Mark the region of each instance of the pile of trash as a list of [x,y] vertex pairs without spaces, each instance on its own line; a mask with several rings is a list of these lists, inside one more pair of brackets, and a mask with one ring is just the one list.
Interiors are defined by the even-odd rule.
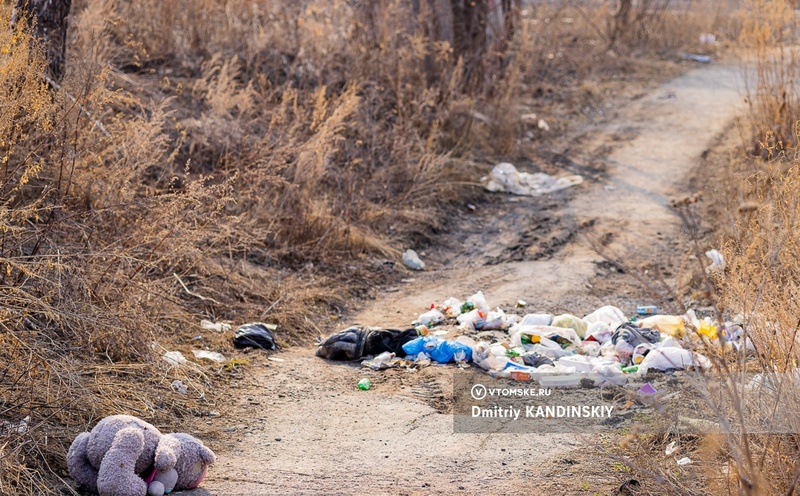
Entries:
[[[363,360],[362,365],[377,370],[403,365],[425,366],[433,362],[440,363],[474,364],[493,376],[525,381],[536,380],[544,387],[579,385],[585,379],[592,379],[597,386],[623,385],[631,375],[675,369],[710,369],[711,361],[696,350],[704,341],[719,344],[718,340],[733,348],[753,347],[745,337],[741,325],[734,322],[717,323],[708,317],[700,319],[692,309],[684,315],[661,315],[654,306],[638,307],[636,316],[629,318],[617,307],[608,305],[582,317],[570,314],[529,313],[521,316],[499,308],[491,309],[483,293],[479,292],[462,301],[452,297],[434,305],[412,323],[415,327],[404,330],[354,327],[333,335],[321,343],[316,355],[330,359]],[[463,334],[454,339],[443,338],[451,331],[436,328],[444,324],[457,325]],[[378,345],[368,346],[369,336],[382,336],[373,339]],[[520,299],[516,306],[523,309],[527,304]]]

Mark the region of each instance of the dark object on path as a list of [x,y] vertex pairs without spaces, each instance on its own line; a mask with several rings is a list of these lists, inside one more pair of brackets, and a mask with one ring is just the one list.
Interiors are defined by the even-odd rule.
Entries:
[[533,353],[527,353],[522,355],[522,358],[525,365],[533,367],[538,367],[542,365],[553,365],[553,361],[548,357],[535,352]]
[[641,485],[639,481],[635,479],[630,479],[621,485],[619,489],[613,493],[617,496],[635,496],[641,488]]
[[611,340],[613,344],[616,344],[620,339],[625,341],[634,347],[640,344],[645,343],[653,344],[659,342],[660,338],[660,334],[657,330],[649,328],[640,328],[629,322],[620,325],[612,335]]
[[237,329],[233,338],[235,347],[240,348],[254,347],[276,351],[276,346],[273,334],[267,325],[262,323],[249,323],[241,326]]
[[401,347],[408,342],[419,336],[415,328],[404,330],[357,326],[353,326],[330,336],[322,342],[316,352],[317,356],[333,360],[358,360],[366,356],[377,355],[384,352],[390,352],[399,355],[405,355]]

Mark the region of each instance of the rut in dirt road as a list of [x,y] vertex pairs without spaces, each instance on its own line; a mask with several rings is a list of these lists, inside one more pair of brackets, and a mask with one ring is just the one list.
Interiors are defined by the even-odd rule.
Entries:
[[[365,374],[354,365],[330,363],[315,357],[313,348],[295,348],[279,355],[283,362],[264,362],[250,386],[231,389],[232,401],[252,416],[246,419],[213,418],[227,441],[218,447],[219,461],[209,474],[202,490],[212,494],[419,494],[434,493],[573,494],[579,482],[605,494],[614,481],[585,480],[576,469],[571,476],[554,475],[548,468],[551,461],[589,450],[595,440],[572,434],[530,434],[522,436],[453,433],[452,419],[446,412],[446,392],[452,383],[453,367],[430,367],[413,374],[397,369],[372,374],[374,386],[368,393],[356,390],[355,383]],[[567,194],[573,197],[560,212],[561,222],[589,236],[603,238],[607,249],[618,254],[637,253],[670,255],[670,241],[678,238],[680,226],[668,206],[668,198],[681,193],[686,178],[710,144],[724,132],[744,103],[739,91],[740,69],[734,66],[710,65],[692,70],[622,108],[614,121],[585,133],[581,146],[588,155],[624,130],[631,136],[608,154],[602,179],[590,179]],[[547,257],[487,265],[477,262],[461,264],[431,263],[427,271],[393,293],[385,293],[353,319],[365,325],[405,326],[431,303],[452,296],[463,297],[483,289],[492,305],[511,306],[520,297],[540,311],[586,313],[606,302],[629,309],[635,302],[618,287],[601,294],[591,288],[603,259],[577,237],[570,237],[560,249]],[[541,200],[498,198],[497,209],[524,208]]]

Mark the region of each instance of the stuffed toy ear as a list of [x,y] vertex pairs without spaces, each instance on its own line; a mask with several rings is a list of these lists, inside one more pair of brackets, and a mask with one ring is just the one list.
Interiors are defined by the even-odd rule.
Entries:
[[167,434],[167,435],[162,436],[156,449],[154,468],[160,473],[166,472],[174,468],[181,453],[181,441],[172,435]]
[[204,446],[201,446],[200,453],[200,457],[203,462],[207,464],[215,464],[216,460],[215,454],[208,448]]

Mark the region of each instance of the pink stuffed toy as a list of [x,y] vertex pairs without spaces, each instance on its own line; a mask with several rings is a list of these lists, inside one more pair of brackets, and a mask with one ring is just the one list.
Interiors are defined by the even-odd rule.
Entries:
[[163,435],[156,427],[133,416],[115,415],[103,419],[89,432],[79,434],[70,447],[67,458],[70,475],[85,489],[103,496],[161,496],[176,490],[191,489],[197,487],[203,479],[209,466],[215,462],[215,454],[198,440],[188,434],[174,433]]

